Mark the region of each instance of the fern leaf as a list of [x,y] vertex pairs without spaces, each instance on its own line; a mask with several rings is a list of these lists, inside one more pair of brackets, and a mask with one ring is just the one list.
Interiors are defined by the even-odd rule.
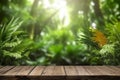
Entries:
[[22,57],[21,52],[12,52],[4,50],[3,51],[4,56],[7,56],[12,57],[18,59]]
[[5,43],[3,47],[14,47],[21,43],[22,41],[19,40],[15,42],[9,42]]

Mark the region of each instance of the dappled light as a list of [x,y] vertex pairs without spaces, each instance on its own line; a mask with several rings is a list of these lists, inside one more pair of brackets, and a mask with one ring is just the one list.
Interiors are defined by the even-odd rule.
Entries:
[[0,65],[55,65],[120,65],[120,10],[120,0],[0,0]]
[[44,8],[49,9],[47,10],[52,9],[58,10],[58,14],[57,12],[59,18],[61,22],[61,23],[60,27],[57,28],[61,29],[60,28],[68,26],[70,21],[69,17],[69,13],[66,0],[56,0],[52,3],[48,0],[43,0],[43,2]]

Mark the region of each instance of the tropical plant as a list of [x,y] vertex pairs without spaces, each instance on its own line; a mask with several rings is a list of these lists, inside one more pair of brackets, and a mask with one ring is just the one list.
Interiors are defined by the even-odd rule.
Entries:
[[28,55],[29,57],[29,51],[27,50],[30,50],[30,47],[27,47],[33,42],[27,39],[25,39],[26,35],[24,31],[21,31],[17,29],[21,26],[22,22],[19,18],[13,18],[10,20],[11,21],[5,24],[1,24],[2,26],[0,28],[0,65],[16,65],[25,64],[25,60],[29,58]]
[[113,23],[107,23],[106,28],[105,29],[107,33],[106,33],[108,41],[108,44],[104,46],[103,47],[100,51],[101,54],[102,52],[102,56],[104,54],[105,59],[104,64],[119,65],[120,63],[120,58],[119,60],[120,55],[119,51],[120,53],[119,45],[120,47],[119,43],[120,45],[120,22],[116,20],[112,20],[111,22]]
[[75,34],[74,36],[69,28],[64,28],[62,29],[54,30],[48,29],[48,32],[47,33],[43,32],[40,39],[38,40],[41,40],[37,42],[37,45],[40,46],[35,48],[39,48],[37,50],[37,52],[33,52],[31,55],[31,60],[27,61],[29,63],[27,64],[34,65],[48,65],[52,64],[57,65],[67,65],[65,64],[70,65],[70,64],[74,65],[83,64],[87,64],[87,60],[86,55],[84,52],[86,48],[86,46],[82,44],[77,43],[77,40],[73,37],[75,37]]
[[[89,46],[90,47],[87,47],[86,51],[90,53],[87,54],[90,56],[87,56],[87,59],[89,59],[89,62],[87,63],[94,65],[98,64],[101,65],[99,64],[104,65],[102,64],[107,65],[119,65],[120,59],[119,60],[120,54],[119,55],[120,50],[119,48],[120,44],[119,46],[120,42],[120,22],[119,22],[115,20],[110,22],[113,22],[111,23],[106,23],[105,30],[103,31],[101,31],[97,29],[93,29],[89,28],[88,31],[85,32],[83,31],[82,37],[80,34],[80,41],[81,41],[85,44]],[[90,35],[86,33],[90,33],[92,35]],[[82,28],[84,29],[83,30],[88,30],[86,29]]]

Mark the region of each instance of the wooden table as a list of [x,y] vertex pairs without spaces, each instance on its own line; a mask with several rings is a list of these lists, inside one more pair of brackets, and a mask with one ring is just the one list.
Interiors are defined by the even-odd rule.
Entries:
[[0,66],[0,80],[120,80],[120,67],[114,66]]

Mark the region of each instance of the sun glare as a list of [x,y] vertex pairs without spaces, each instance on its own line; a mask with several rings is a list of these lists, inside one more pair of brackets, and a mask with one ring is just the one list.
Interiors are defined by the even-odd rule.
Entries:
[[63,27],[66,27],[69,23],[70,21],[67,7],[67,3],[66,0],[56,0],[52,3],[49,2],[49,0],[44,0],[43,5],[44,3],[44,8],[47,8],[45,9],[50,8],[57,10],[59,10],[58,15],[60,20],[63,21],[64,19],[63,25],[62,23]]
[[44,8],[50,8],[51,6],[49,0],[44,0],[43,2]]
[[64,24],[63,22],[64,26],[67,26],[69,23],[69,19],[70,21],[69,16],[67,6],[65,0],[61,0],[61,4],[59,1],[60,4],[59,5],[60,9],[59,7],[59,16],[60,20],[63,20],[64,18]]
[[[61,23],[61,27],[67,27],[68,26],[70,22],[69,13],[66,0],[55,0],[52,2],[49,1],[51,0],[41,0],[43,1],[39,1],[39,5],[43,4],[43,6],[47,11],[47,9],[50,10],[48,9],[58,10],[58,13],[57,13],[59,20],[60,18]],[[27,1],[31,4],[33,4],[34,0],[29,0]]]
[[58,9],[66,7],[66,1],[64,0],[55,0],[55,1],[52,5],[52,7]]
[[33,4],[34,0],[27,0],[27,2],[30,2],[28,3]]

